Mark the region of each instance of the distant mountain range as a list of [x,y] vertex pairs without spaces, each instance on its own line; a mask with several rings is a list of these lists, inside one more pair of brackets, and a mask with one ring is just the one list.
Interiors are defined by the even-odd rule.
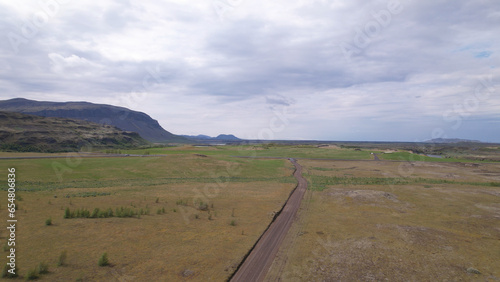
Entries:
[[243,140],[231,134],[221,134],[216,137],[212,137],[205,135],[195,135],[197,136],[189,135],[180,135],[188,139],[196,141],[241,141]]
[[100,124],[105,124],[114,126],[122,130],[136,132],[143,138],[151,142],[188,142],[187,138],[170,133],[161,127],[158,122],[145,113],[135,111],[122,107],[84,102],[44,102],[31,100],[20,98],[15,99],[0,101],[0,111],[24,113],[38,116],[68,118],[88,121]]
[[74,119],[49,117],[43,117],[12,112],[0,112],[0,150],[25,151],[54,152],[61,151],[79,151],[82,147],[103,148],[130,148],[150,144],[137,133],[124,131],[109,125],[104,125],[86,121]]
[[438,143],[442,144],[447,143],[482,143],[481,141],[477,140],[473,140],[454,138],[436,138],[434,139],[433,139],[425,141],[425,142],[432,143]]

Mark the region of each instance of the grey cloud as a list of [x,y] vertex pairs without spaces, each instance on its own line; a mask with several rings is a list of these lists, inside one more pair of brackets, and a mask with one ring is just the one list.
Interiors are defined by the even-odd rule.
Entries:
[[[348,60],[338,45],[344,42],[352,44],[356,31],[375,19],[372,14],[386,8],[389,1],[313,1],[307,2],[265,1],[247,2],[233,9],[227,20],[219,21],[210,3],[136,2],[104,1],[97,2],[68,3],[26,43],[21,45],[19,54],[14,54],[8,40],[0,41],[0,87],[3,99],[20,96],[55,97],[66,100],[80,100],[84,97],[92,102],[113,101],[114,97],[125,97],[138,90],[154,94],[156,101],[141,101],[142,107],[156,110],[150,114],[173,120],[155,105],[177,105],[179,111],[191,102],[190,111],[206,111],[205,107],[193,101],[208,101],[215,116],[225,116],[232,105],[250,103],[252,107],[240,107],[239,110],[267,109],[279,106],[293,106],[305,113],[304,138],[325,137],[323,129],[312,130],[318,120],[325,120],[324,125],[350,119],[350,128],[370,128],[374,131],[366,136],[367,140],[398,133],[397,128],[406,128],[405,122],[422,121],[425,125],[413,124],[417,129],[407,140],[426,135],[442,121],[442,113],[471,93],[481,77],[492,75],[497,89],[500,76],[498,69],[500,48],[496,35],[500,33],[500,2],[494,0],[474,1],[400,1],[404,8],[401,13],[392,16],[391,22],[370,39],[370,43]],[[5,2],[0,10],[0,33],[17,32],[25,19]],[[499,100],[493,95],[488,102],[490,106],[482,108],[472,116],[486,115],[483,122],[474,121],[477,127],[499,117],[492,115]],[[349,133],[348,128],[343,128],[343,138],[363,138],[361,133]],[[178,125],[192,132],[198,130],[197,124]],[[149,77],[151,69],[159,69],[160,80]],[[481,134],[467,126],[459,134]],[[199,127],[200,133],[212,135],[219,132],[206,132],[204,127]],[[357,114],[370,120],[351,119]],[[249,121],[248,128],[260,126]],[[231,132],[233,128],[224,128],[220,131]],[[37,12],[35,4],[32,13]]]

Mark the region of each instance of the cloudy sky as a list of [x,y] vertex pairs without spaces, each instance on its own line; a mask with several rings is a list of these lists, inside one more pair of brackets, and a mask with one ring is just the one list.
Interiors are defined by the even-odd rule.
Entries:
[[242,138],[395,141],[421,141],[437,137],[476,139],[500,143],[500,0],[370,0],[275,0],[271,1],[251,0],[88,1],[48,0],[18,1],[0,0],[0,100],[18,97],[51,101],[85,101],[123,106],[149,114],[167,130],[177,134],[204,134],[212,136],[230,132]]

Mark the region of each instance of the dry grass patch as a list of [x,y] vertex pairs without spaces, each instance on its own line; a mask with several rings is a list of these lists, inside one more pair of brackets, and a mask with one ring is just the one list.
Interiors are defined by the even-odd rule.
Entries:
[[[270,222],[268,214],[280,208],[295,185],[281,182],[279,177],[290,176],[292,171],[286,161],[273,161],[255,164],[250,160],[240,160],[233,162],[227,159],[201,158],[190,156],[177,155],[172,157],[143,159],[127,159],[86,159],[72,172],[68,174],[61,186],[56,189],[50,189],[54,176],[48,175],[39,178],[28,169],[38,168],[50,170],[50,162],[41,160],[33,163],[29,161],[16,161],[16,169],[22,181],[44,188],[35,192],[19,192],[23,199],[17,212],[19,223],[17,234],[17,257],[22,276],[43,261],[49,265],[50,273],[40,276],[41,281],[72,281],[79,279],[86,281],[136,280],[141,281],[205,281],[209,280],[222,281],[228,277]],[[72,210],[85,209],[91,212],[96,208],[103,210],[127,207],[135,210],[150,209],[150,214],[132,218],[63,218],[67,206]],[[218,178],[230,165],[242,169],[233,175],[244,178],[244,183],[234,179]],[[100,267],[97,262],[103,253],[107,253],[111,267]],[[96,181],[100,186],[94,188],[88,177],[103,176],[108,182]],[[181,181],[168,184],[168,177],[177,178],[183,172]],[[153,182],[158,177],[166,177],[165,184]],[[2,209],[0,217],[6,218],[6,209]],[[44,224],[49,217],[52,221],[50,227]],[[6,192],[2,190],[0,198],[6,199]],[[183,200],[185,205],[176,205],[178,200]],[[6,233],[5,229],[0,234],[5,239]],[[236,227],[229,224],[232,220],[236,222]],[[124,174],[130,181],[122,180]],[[116,167],[122,167],[125,171],[119,171]],[[272,173],[276,180],[269,178]],[[106,165],[117,165],[110,168]]]
[[[294,225],[287,239],[288,246],[280,250],[278,256],[282,263],[274,262],[268,281],[280,276],[283,281],[366,281],[370,280],[419,281],[433,280],[442,281],[500,279],[497,256],[500,252],[500,228],[498,228],[500,191],[498,187],[444,184],[422,185],[340,185],[328,186],[322,192],[309,190],[300,212],[298,224]],[[300,162],[308,168],[308,173],[336,176],[346,173],[342,169],[350,169],[355,177],[373,177],[387,175],[398,175],[398,163],[360,162]],[[452,164],[437,168],[433,165],[419,164],[410,177],[428,177],[453,172],[465,181],[490,182],[476,171],[478,167]],[[481,164],[481,168],[495,170],[497,165]],[[479,270],[482,274],[475,274],[468,268]],[[310,169],[317,166],[325,170]]]

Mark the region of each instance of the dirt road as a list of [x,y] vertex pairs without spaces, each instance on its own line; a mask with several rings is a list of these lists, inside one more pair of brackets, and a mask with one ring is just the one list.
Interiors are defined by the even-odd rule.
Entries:
[[297,163],[295,159],[290,159],[296,168],[294,175],[298,182],[296,189],[292,193],[281,212],[275,219],[259,240],[253,249],[238,269],[230,281],[262,281],[266,275],[268,270],[274,259],[282,242],[291,226],[294,220],[296,214],[300,206],[301,201],[307,188],[307,181],[302,176],[302,167]]

